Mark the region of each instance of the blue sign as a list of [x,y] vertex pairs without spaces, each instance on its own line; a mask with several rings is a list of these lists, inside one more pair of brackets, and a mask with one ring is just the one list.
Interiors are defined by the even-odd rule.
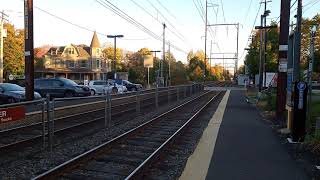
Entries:
[[299,82],[298,84],[298,88],[301,92],[302,91],[306,88],[306,83],[304,82]]

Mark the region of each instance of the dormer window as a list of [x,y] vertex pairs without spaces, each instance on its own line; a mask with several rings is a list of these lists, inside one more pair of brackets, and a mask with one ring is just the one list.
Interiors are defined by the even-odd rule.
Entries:
[[56,55],[56,50],[51,50],[50,53],[52,55]]
[[74,54],[74,48],[67,48],[67,54]]

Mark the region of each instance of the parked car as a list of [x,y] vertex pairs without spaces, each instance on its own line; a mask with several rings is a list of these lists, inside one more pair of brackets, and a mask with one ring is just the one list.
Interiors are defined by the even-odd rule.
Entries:
[[[123,93],[128,91],[126,87],[127,86],[124,86],[121,79],[112,80],[110,78],[108,81],[109,83],[109,87],[111,84],[111,88],[112,87],[116,87],[118,91],[118,93]],[[112,88],[114,89],[116,88]]]
[[92,95],[91,94],[89,87],[81,85],[76,84],[75,82],[69,79],[63,78],[49,78],[47,79],[36,79],[35,82],[35,91],[39,93],[43,97],[45,97],[47,93],[48,94],[52,97],[60,98],[65,97],[87,96],[88,96]]
[[[21,102],[26,100],[25,93],[25,89],[22,87],[18,85],[10,83],[0,83],[0,104],[12,103]],[[35,92],[34,93],[34,99],[41,99],[41,97],[39,93]]]
[[106,92],[113,93],[123,93],[127,91],[126,87],[118,84],[116,83],[112,80],[107,80],[109,81],[103,80],[93,80],[89,82],[89,86],[91,93],[91,95],[101,94],[105,94]]
[[127,80],[123,80],[123,82],[122,80],[124,87],[125,85],[128,91],[133,91],[142,90],[143,86],[140,84],[131,83],[131,82]]

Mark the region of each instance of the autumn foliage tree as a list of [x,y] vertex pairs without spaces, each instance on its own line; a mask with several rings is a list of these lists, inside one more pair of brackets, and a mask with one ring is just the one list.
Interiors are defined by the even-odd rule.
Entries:
[[23,75],[24,73],[24,31],[21,29],[16,29],[13,25],[9,23],[4,23],[4,27],[7,31],[7,37],[4,38],[4,45],[3,49],[4,55],[4,77],[8,77],[9,74],[19,75]]

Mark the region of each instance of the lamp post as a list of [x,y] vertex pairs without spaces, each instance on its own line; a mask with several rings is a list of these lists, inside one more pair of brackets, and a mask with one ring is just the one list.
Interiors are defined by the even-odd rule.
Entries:
[[116,71],[117,71],[116,68],[116,39],[118,38],[122,38],[125,36],[123,35],[107,35],[108,38],[113,38],[114,40],[114,60],[113,64],[114,78],[115,80],[117,78]]

